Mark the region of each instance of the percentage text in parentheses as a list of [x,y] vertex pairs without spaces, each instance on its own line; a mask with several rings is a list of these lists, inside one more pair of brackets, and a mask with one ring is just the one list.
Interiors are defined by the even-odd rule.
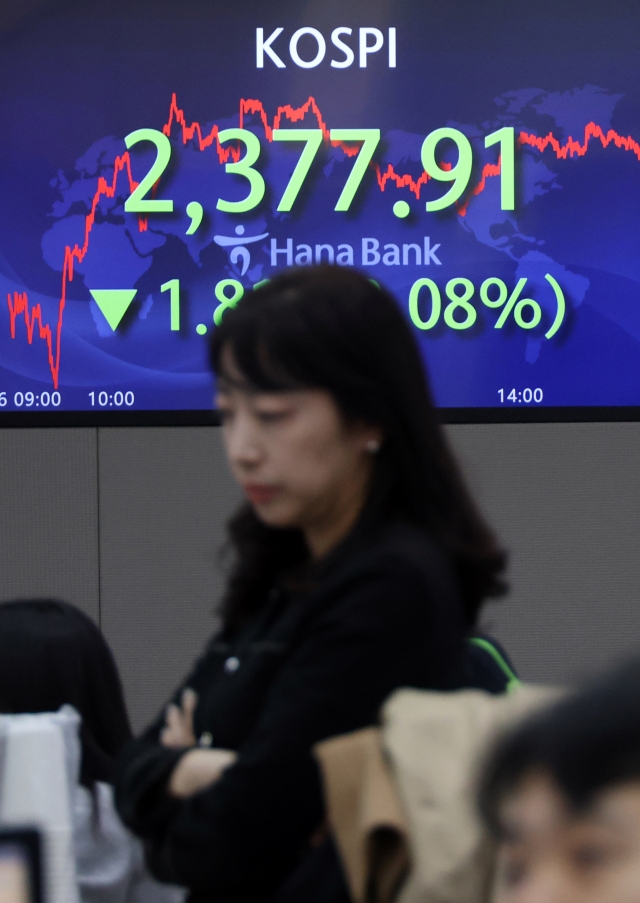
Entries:
[[556,296],[557,306],[557,311],[556,316],[552,325],[545,335],[545,339],[551,339],[559,330],[563,322],[566,311],[566,304],[563,292],[560,286],[553,276],[547,273],[545,277],[552,287]]

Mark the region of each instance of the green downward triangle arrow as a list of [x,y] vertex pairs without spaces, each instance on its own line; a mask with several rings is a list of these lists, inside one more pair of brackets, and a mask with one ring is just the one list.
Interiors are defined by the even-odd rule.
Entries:
[[91,294],[104,316],[114,333],[137,293],[136,289],[131,290],[127,289],[118,290],[114,289],[110,290],[90,290]]

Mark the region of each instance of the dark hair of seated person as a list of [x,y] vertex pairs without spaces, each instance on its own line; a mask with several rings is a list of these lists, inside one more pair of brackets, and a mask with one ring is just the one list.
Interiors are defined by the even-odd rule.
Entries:
[[96,781],[112,782],[115,758],[132,735],[120,680],[112,654],[99,629],[89,617],[70,604],[50,599],[12,601],[0,604],[0,712],[4,714],[32,713],[56,711],[64,704],[71,704],[81,716],[81,783],[90,789]]
[[501,813],[502,804],[530,774],[541,772],[552,779],[574,811],[581,812],[588,808],[597,793],[629,781],[640,781],[640,659],[625,664],[565,699],[533,715],[498,744],[485,767],[479,790],[480,810],[485,822],[497,837],[502,836]]
[[[384,438],[375,466],[368,500],[360,518],[360,529],[370,530],[396,519],[424,528],[453,564],[458,579],[467,622],[472,626],[484,597],[504,592],[501,576],[507,559],[469,494],[438,419],[415,338],[395,299],[385,290],[357,271],[334,265],[323,265],[289,270],[244,296],[236,309],[228,310],[213,335],[210,348],[213,373],[234,384],[225,367],[224,349],[229,349],[244,381],[242,385],[258,391],[280,391],[315,388],[329,391],[347,421],[359,421],[381,427]],[[229,523],[229,537],[236,556],[222,610],[227,627],[241,626],[256,613],[256,607],[281,573],[302,563],[308,554],[300,531],[276,529],[263,524],[246,503]]]

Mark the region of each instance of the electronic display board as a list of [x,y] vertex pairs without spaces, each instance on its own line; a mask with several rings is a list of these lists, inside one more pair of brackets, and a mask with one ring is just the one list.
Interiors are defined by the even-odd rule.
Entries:
[[448,420],[635,419],[640,409],[640,7],[620,2],[449,2],[394,0],[310,3],[198,0],[102,3],[55,2],[0,38],[0,423],[205,423],[211,418],[212,378],[207,368],[206,337],[245,293],[286,266],[328,261],[358,268],[391,290],[412,326],[428,368],[436,401]]

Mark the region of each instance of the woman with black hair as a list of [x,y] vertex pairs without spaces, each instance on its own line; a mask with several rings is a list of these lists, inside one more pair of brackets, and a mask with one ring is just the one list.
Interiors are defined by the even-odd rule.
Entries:
[[193,902],[256,903],[347,899],[347,894],[330,841],[325,837],[321,782],[311,749],[316,741],[374,723],[383,700],[400,685],[448,690],[463,683],[463,642],[485,597],[500,592],[504,556],[471,499],[435,415],[416,343],[393,297],[356,271],[326,266],[288,271],[246,296],[215,331],[210,352],[217,381],[217,405],[230,466],[247,499],[228,527],[235,561],[223,602],[223,625],[168,708],[123,755],[115,798],[124,821],[146,841],[149,863],[157,876],[189,886]]
[[72,705],[81,717],[80,737],[81,757],[79,781],[72,802],[76,871],[82,903],[180,903],[184,896],[182,889],[161,886],[145,870],[141,845],[121,824],[114,809],[112,785],[115,759],[132,735],[119,676],[111,652],[97,626],[77,608],[59,601],[43,599],[0,603],[0,714],[54,712],[64,705]]

